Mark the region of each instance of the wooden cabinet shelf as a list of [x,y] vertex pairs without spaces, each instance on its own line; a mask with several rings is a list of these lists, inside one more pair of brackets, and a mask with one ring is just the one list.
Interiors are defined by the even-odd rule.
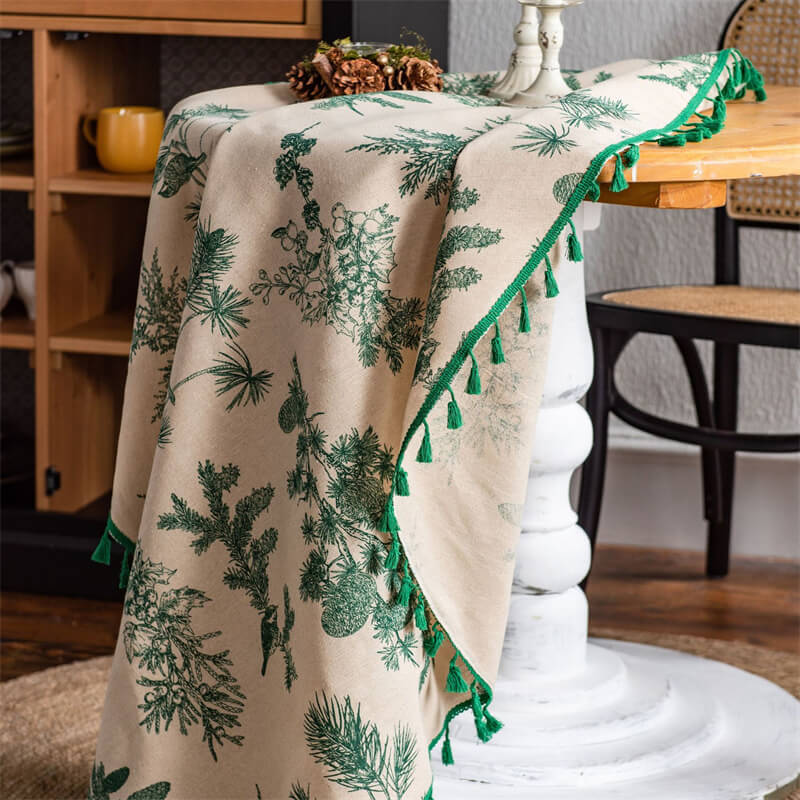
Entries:
[[0,190],[7,191],[16,191],[29,192],[34,190],[34,168],[32,159],[10,159],[0,161]]
[[[17,85],[3,81],[3,110],[10,115],[8,93],[21,90],[27,100],[14,114],[30,122],[34,131],[33,154],[0,161],[0,183],[4,206],[14,210],[17,229],[4,230],[6,241],[20,233],[15,259],[35,261],[37,322],[26,320],[21,302],[12,303],[0,323],[0,347],[28,351],[34,371],[36,510],[73,513],[111,490],[148,205],[154,175],[107,173],[98,167],[95,152],[81,133],[84,117],[105,107],[132,104],[161,107],[174,69],[164,57],[165,50],[194,53],[198,43],[164,41],[164,36],[246,37],[250,39],[320,39],[323,0],[3,0],[0,28],[24,32],[3,42],[3,63],[29,64]],[[249,43],[217,42],[221,52],[249,51]],[[46,476],[51,468],[60,473],[60,488],[49,490]],[[272,47],[266,40],[262,45],[266,67]],[[32,251],[21,239],[32,234]],[[32,214],[24,212],[25,192]],[[89,36],[64,35],[73,30]]]
[[128,356],[131,342],[132,314],[128,311],[118,311],[105,313],[49,337],[49,350],[58,352],[77,353],[112,356]]
[[153,173],[126,174],[116,173],[110,173],[98,168],[84,168],[50,178],[48,185],[49,191],[54,193],[111,196],[138,197],[148,198],[151,192]]
[[35,322],[26,317],[18,316],[12,316],[0,318],[0,348],[27,350],[33,350],[34,346]]

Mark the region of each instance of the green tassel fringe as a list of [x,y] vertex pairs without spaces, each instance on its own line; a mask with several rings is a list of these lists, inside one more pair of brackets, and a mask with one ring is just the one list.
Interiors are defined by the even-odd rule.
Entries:
[[519,332],[526,333],[530,332],[531,327],[528,304],[524,286],[520,289],[521,309],[519,327]]
[[431,632],[429,636],[425,637],[423,645],[426,652],[430,658],[435,658],[444,640],[444,635],[440,629]]
[[548,256],[545,254],[544,258],[546,263],[545,280],[545,285],[546,291],[545,295],[549,300],[559,295],[559,289],[554,275],[552,269],[552,265]]
[[396,533],[400,529],[395,514],[392,495],[390,495],[384,507],[383,513],[379,521],[378,528],[379,531],[389,533]]
[[415,607],[414,614],[416,627],[421,631],[427,631],[428,627],[427,617],[425,613],[425,604],[421,594],[417,598],[417,602]]
[[124,550],[122,563],[120,572],[118,588],[122,589],[126,589],[130,572],[130,556],[129,551],[126,547]]
[[492,352],[492,364],[500,364],[505,363],[505,358],[502,345],[501,331],[500,330],[499,323],[496,319],[495,324],[495,335],[492,340],[491,346]]
[[423,420],[423,423],[425,432],[415,460],[420,463],[431,463],[433,459],[430,432],[427,420]]
[[401,467],[397,470],[395,482],[395,491],[398,496],[409,496],[410,492],[408,480],[408,476],[406,470]]
[[395,570],[398,568],[400,555],[400,547],[398,538],[395,534],[392,539],[391,546],[384,563],[385,568],[389,570]]
[[99,563],[107,566],[110,565],[111,549],[111,542],[107,529],[105,529],[96,547],[91,556],[91,560],[96,563]]
[[599,184],[595,180],[590,186],[587,192],[587,197],[590,201],[595,202],[599,201],[600,195],[600,188]]
[[446,691],[453,693],[464,693],[470,690],[465,681],[457,664],[457,654],[455,654],[450,661],[448,675],[446,683]]
[[623,155],[623,163],[626,168],[631,168],[638,162],[640,155],[640,149],[638,145],[634,143],[629,146]]
[[567,242],[568,260],[575,262],[579,262],[583,260],[583,254],[581,246],[574,223],[571,218],[568,220],[571,230],[567,237]]
[[503,728],[503,723],[495,717],[489,712],[487,708],[484,708],[484,717],[486,722],[486,726],[489,731],[493,734],[497,732]]
[[407,572],[407,566],[406,568],[406,572],[403,578],[398,596],[398,603],[405,607],[409,606],[412,594],[414,590],[414,584]]
[[454,760],[450,738],[449,727],[448,727],[445,734],[445,737],[442,749],[442,763],[447,766],[454,765]]
[[480,375],[476,359],[472,350],[470,350],[470,356],[472,361],[472,365],[466,388],[466,393],[473,395],[481,395],[481,384]]
[[471,687],[473,717],[474,715],[474,722],[479,739],[483,742],[487,742],[491,739],[492,735],[488,728],[484,719],[484,710],[478,692],[477,687],[474,681]]
[[449,385],[448,387],[451,397],[451,399],[448,404],[447,424],[447,428],[453,430],[460,428],[462,426],[463,422],[462,416],[454,394],[452,389]]
[[686,144],[686,138],[684,134],[679,133],[669,136],[661,137],[658,141],[659,146],[672,146],[681,147]]
[[615,157],[616,164],[613,179],[610,188],[611,191],[616,193],[627,189],[629,185],[625,177],[624,172],[622,157],[620,153],[617,153]]

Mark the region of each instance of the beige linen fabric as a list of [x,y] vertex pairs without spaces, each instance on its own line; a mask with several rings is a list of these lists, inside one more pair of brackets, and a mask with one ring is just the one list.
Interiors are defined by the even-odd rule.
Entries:
[[[197,95],[176,106],[166,124],[149,213],[108,533],[133,560],[99,738],[90,798],[388,798],[432,798],[428,745],[441,737],[453,712],[471,710],[482,739],[498,727],[488,708],[501,651],[528,461],[548,351],[554,273],[570,248],[568,220],[607,158],[639,140],[670,134],[730,77],[731,91],[757,75],[733,51],[662,62],[628,62],[572,77],[578,91],[544,109],[507,108],[481,96],[495,76],[448,76],[448,94],[388,92],[293,105],[284,85],[240,87]],[[523,290],[531,325],[521,324]]]

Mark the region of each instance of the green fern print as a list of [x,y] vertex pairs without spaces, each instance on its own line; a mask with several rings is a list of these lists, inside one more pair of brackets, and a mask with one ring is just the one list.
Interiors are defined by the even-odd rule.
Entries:
[[627,104],[620,100],[591,94],[586,88],[569,94],[557,100],[555,104],[559,106],[565,123],[570,128],[583,126],[588,129],[593,130],[600,128],[611,130],[614,122],[632,119],[635,115]]
[[[158,194],[164,198],[170,198],[176,195],[190,180],[203,189],[206,180],[205,165],[207,154],[202,148],[204,135],[220,125],[231,127],[235,122],[248,117],[250,112],[245,110],[216,104],[205,104],[200,106],[185,109],[169,117],[166,122],[161,146],[158,153],[154,174],[153,186],[158,188]],[[199,151],[193,152],[188,138],[190,130],[196,121],[201,118],[208,123],[209,118],[219,117],[207,125],[200,135],[198,142]],[[186,207],[185,219],[195,224],[198,220],[201,198],[199,193]]]
[[594,84],[596,84],[607,81],[613,77],[613,74],[604,70],[600,70],[596,75],[593,81]]
[[487,120],[481,129],[467,128],[463,135],[444,132],[397,126],[395,135],[382,137],[366,136],[367,142],[355,146],[348,151],[376,152],[382,155],[404,154],[408,157],[403,166],[404,177],[399,189],[400,196],[412,195],[425,185],[425,198],[432,198],[437,206],[447,198],[451,185],[456,159],[464,147],[479,136],[509,121],[510,117],[506,116],[492,120]]
[[428,104],[432,102],[423,96],[409,92],[393,91],[337,96],[319,101],[312,106],[312,110],[330,110],[340,108],[347,108],[360,116],[364,116],[357,106],[363,103],[369,103],[388,108],[399,109],[405,108],[405,103],[413,102]]
[[484,95],[492,88],[499,78],[500,72],[490,72],[470,75],[462,73],[446,73],[441,76],[445,92],[465,96],[479,96]]
[[[285,252],[293,254],[294,260],[272,273],[266,269],[258,270],[259,281],[250,284],[250,290],[268,306],[274,290],[280,296],[287,295],[300,309],[303,321],[311,325],[322,323],[333,327],[336,332],[349,338],[357,345],[359,360],[364,367],[374,366],[382,352],[391,371],[396,373],[402,368],[405,350],[414,350],[419,342],[424,307],[420,298],[396,298],[389,289],[390,276],[396,265],[394,250],[396,216],[389,213],[387,204],[366,212],[349,210],[340,202],[331,207],[329,224],[323,223],[319,204],[312,196],[313,172],[299,160],[311,152],[318,140],[306,136],[306,129],[283,137],[281,147],[284,152],[277,158],[274,173],[282,191],[294,180],[304,200],[303,214],[304,227],[292,220],[271,232]],[[317,249],[310,248],[309,233],[317,231],[319,244]]]
[[660,68],[680,66],[685,67],[676,75],[638,75],[639,79],[663,83],[674,86],[680,90],[684,91],[702,84],[708,76],[708,68],[717,57],[717,53],[704,53],[685,56],[677,59],[672,59],[650,62]]
[[241,746],[243,736],[231,733],[232,729],[240,726],[239,716],[243,710],[245,697],[236,678],[229,672],[232,665],[228,650],[211,653],[206,651],[206,643],[222,631],[200,634],[192,628],[191,616],[194,609],[204,606],[211,599],[201,591],[189,587],[167,588],[176,572],[148,559],[137,548],[124,604],[123,642],[128,662],[133,664],[136,659],[141,673],[136,682],[145,689],[143,701],[138,707],[143,713],[141,724],[150,732],[166,731],[176,719],[181,734],[188,735],[190,727],[199,723],[211,755],[217,761],[216,747],[226,742]]
[[321,625],[327,635],[337,638],[352,636],[371,621],[374,638],[382,644],[379,654],[387,670],[398,670],[402,661],[418,666],[414,656],[420,642],[411,630],[405,631],[409,616],[409,610],[400,604],[387,604],[378,593],[375,577],[383,575],[391,592],[398,592],[401,578],[397,571],[384,569],[385,545],[374,531],[385,504],[394,470],[393,453],[381,443],[372,427],[361,433],[354,429],[332,441],[317,421],[320,413],[310,413],[308,396],[303,387],[296,356],[288,395],[279,412],[278,423],[285,434],[297,434],[297,463],[287,475],[287,490],[290,497],[308,507],[301,528],[305,543],[311,548],[300,572],[299,593],[304,602],[322,603]]
[[354,708],[350,695],[341,700],[335,696],[329,698],[324,691],[321,697],[317,694],[305,714],[304,723],[305,738],[312,757],[326,768],[325,778],[353,793],[364,793],[369,799],[401,800],[407,793],[413,781],[418,751],[416,738],[410,727],[398,724],[390,737],[382,735],[376,724],[362,717],[360,705]]
[[[95,762],[92,768],[91,781],[86,800],[112,800],[111,795],[117,793],[129,779],[130,771],[128,767],[121,767],[106,775],[104,766],[102,762]],[[162,781],[145,787],[127,795],[127,800],[165,800],[169,794],[171,787],[169,782]],[[119,800],[122,800],[123,795],[118,795]]]
[[198,479],[209,507],[209,515],[205,516],[175,494],[171,495],[173,511],[160,515],[157,525],[162,530],[181,530],[195,535],[192,545],[197,556],[204,555],[215,542],[220,541],[229,553],[229,565],[222,580],[229,589],[244,591],[248,597],[250,604],[260,615],[260,635],[262,655],[261,674],[265,675],[270,657],[279,649],[284,657],[284,685],[288,692],[298,676],[290,647],[290,634],[296,617],[291,606],[288,586],[283,587],[283,628],[278,627],[278,606],[270,601],[268,568],[270,555],[276,547],[279,532],[274,528],[265,529],[258,537],[252,533],[258,517],[269,509],[275,490],[269,485],[254,489],[236,503],[233,516],[223,496],[239,484],[240,469],[230,463],[219,470],[208,460],[197,465]]
[[[432,386],[438,377],[432,367],[433,358],[440,344],[433,334],[444,304],[453,291],[466,291],[481,280],[482,275],[476,268],[464,265],[450,267],[453,259],[460,253],[471,251],[479,251],[498,243],[503,239],[500,229],[490,229],[476,223],[472,225],[455,225],[449,229],[442,239],[435,259],[420,347],[416,364],[414,380]],[[448,214],[453,210],[452,202]]]
[[140,277],[139,299],[135,311],[129,360],[131,361],[142,348],[169,358],[160,371],[161,375],[158,388],[154,396],[155,404],[151,422],[161,420],[167,397],[167,388],[172,365],[172,355],[177,344],[187,289],[187,279],[178,276],[177,267],[166,277],[160,266],[157,247],[153,253],[150,267],[142,261]]

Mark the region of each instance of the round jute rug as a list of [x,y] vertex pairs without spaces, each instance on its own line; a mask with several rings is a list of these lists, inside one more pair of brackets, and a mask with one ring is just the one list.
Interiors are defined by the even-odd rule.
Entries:
[[[0,795],[5,800],[81,800],[86,797],[88,780],[111,661],[111,657],[102,657],[49,669],[0,684]],[[729,642],[684,635],[667,635],[594,628],[593,635],[667,647],[722,661],[767,678],[800,698],[800,672],[796,655],[772,650],[740,642]],[[788,800],[800,800],[800,791],[788,795]]]

